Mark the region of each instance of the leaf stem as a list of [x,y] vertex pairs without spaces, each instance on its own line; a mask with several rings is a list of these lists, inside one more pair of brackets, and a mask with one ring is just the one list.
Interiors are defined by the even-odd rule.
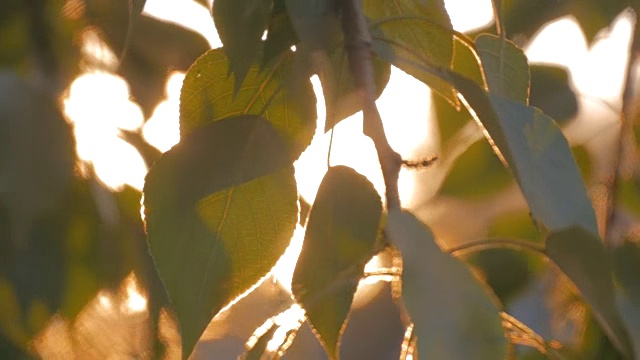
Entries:
[[363,126],[364,134],[370,137],[374,143],[382,170],[386,191],[386,199],[387,209],[400,208],[400,201],[398,187],[398,181],[402,160],[401,156],[392,149],[388,142],[384,129],[381,117],[375,103],[376,90],[372,57],[372,39],[363,13],[361,0],[344,0],[339,2],[341,9],[341,23],[343,32],[345,36],[345,48],[348,57],[351,72],[355,80],[362,103],[363,113]]
[[332,127],[331,130],[329,145],[327,155],[327,168],[331,168],[330,160],[333,142],[334,136],[334,131],[335,127]]
[[490,238],[466,243],[446,250],[452,255],[457,257],[466,254],[490,249],[507,248],[529,252],[546,257],[544,245],[535,243],[533,242],[519,239],[499,238]]
[[500,0],[491,0],[495,21],[496,33],[505,40],[506,36],[504,26],[502,19],[502,1]]

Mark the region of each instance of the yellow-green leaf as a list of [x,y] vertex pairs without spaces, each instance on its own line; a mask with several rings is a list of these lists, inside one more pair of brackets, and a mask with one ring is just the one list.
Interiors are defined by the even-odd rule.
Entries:
[[234,75],[228,75],[229,62],[222,49],[215,49],[207,52],[192,65],[185,78],[180,99],[180,128],[182,137],[196,129],[212,122],[228,117],[246,114],[259,115],[267,119],[283,137],[293,158],[297,158],[310,143],[315,131],[317,114],[315,95],[309,79],[305,78],[287,79],[293,64],[293,54],[289,52],[281,55],[280,59],[261,69],[256,65],[251,67],[242,85],[234,96]]
[[279,135],[264,119],[253,116],[241,116],[212,123],[197,130],[185,137],[156,163],[147,176],[144,192],[144,201],[148,242],[157,269],[176,311],[183,340],[183,356],[188,356],[212,317],[233,300],[261,279],[275,264],[289,243],[297,220],[297,194],[293,166]]
[[[424,83],[443,96],[452,103],[458,104],[455,95],[455,91],[449,83],[431,73],[400,59],[410,59],[415,62],[449,68],[451,67],[453,52],[453,34],[451,22],[442,0],[426,1],[421,2],[406,0],[364,0],[363,5],[363,10],[375,31],[371,31],[374,38],[374,49],[378,55]],[[384,56],[390,54],[389,49],[381,50],[390,44],[396,45],[391,51],[395,56]]]

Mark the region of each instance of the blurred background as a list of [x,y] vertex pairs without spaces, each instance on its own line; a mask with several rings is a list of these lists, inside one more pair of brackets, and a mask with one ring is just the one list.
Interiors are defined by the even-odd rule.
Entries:
[[[145,174],[154,161],[179,141],[179,93],[186,70],[205,50],[221,46],[209,10],[212,4],[206,0],[148,0],[139,16],[140,0],[3,0],[0,4],[0,358],[89,359],[180,358],[179,335],[167,299],[148,253],[139,207]],[[636,118],[636,16],[623,1],[503,0],[504,24],[508,38],[523,48],[531,64],[531,102],[556,120],[569,140],[596,209],[606,241],[640,237],[640,173],[636,147],[640,126]],[[428,169],[402,171],[400,181],[401,202],[429,224],[445,249],[487,237],[521,238],[539,242],[543,240],[508,169],[504,168],[467,112],[458,112],[422,83],[393,67],[390,81],[378,102],[391,145],[407,159],[421,159],[437,155],[440,159]],[[508,250],[494,250],[463,258],[480,269],[509,312],[546,339],[559,339],[600,359],[610,346],[564,279],[537,257]],[[300,324],[288,289],[304,232],[300,224],[287,251],[270,276],[257,289],[213,320],[196,348],[193,358],[233,359],[241,354],[254,331],[269,320],[286,329]],[[342,343],[344,359],[398,359],[405,327],[394,303],[388,275],[362,280]],[[384,186],[372,142],[361,134],[362,116],[357,114],[335,126],[331,165],[345,164],[368,177],[381,192]],[[324,134],[324,106],[318,79],[312,79],[318,100],[318,127],[314,141],[295,164],[301,198],[311,203],[326,169],[329,134]],[[482,31],[495,32],[491,0],[446,0],[454,29],[472,36]],[[285,359],[322,359],[326,357],[308,325],[303,324]],[[368,271],[393,267],[387,253],[372,259]],[[536,350],[519,349],[521,358],[536,358]]]

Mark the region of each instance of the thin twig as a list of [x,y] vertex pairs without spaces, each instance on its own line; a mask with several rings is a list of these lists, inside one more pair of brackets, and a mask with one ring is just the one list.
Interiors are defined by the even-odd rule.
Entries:
[[386,203],[388,209],[400,208],[400,199],[398,189],[398,181],[402,160],[401,156],[392,149],[388,142],[384,129],[381,117],[375,103],[376,93],[374,70],[372,60],[372,39],[363,13],[361,0],[344,0],[339,3],[341,7],[341,23],[345,38],[345,47],[349,61],[351,72],[355,80],[362,104],[364,121],[363,126],[364,134],[370,137],[374,143],[382,170],[386,191]]
[[333,144],[334,134],[335,127],[332,127],[331,130],[329,145],[327,155],[327,168],[331,168],[331,164],[330,161],[332,148]]
[[546,256],[545,253],[544,245],[525,240],[500,238],[492,238],[469,242],[446,250],[453,256],[460,256],[472,252],[482,251],[490,249],[507,248],[531,252],[539,255]]

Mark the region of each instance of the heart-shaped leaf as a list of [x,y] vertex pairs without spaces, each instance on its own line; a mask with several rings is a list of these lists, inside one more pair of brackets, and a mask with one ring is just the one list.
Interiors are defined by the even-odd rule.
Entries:
[[281,59],[261,69],[256,65],[251,67],[242,85],[234,96],[234,75],[228,76],[229,60],[222,49],[214,49],[207,52],[192,65],[185,78],[180,99],[180,131],[183,136],[204,125],[231,116],[250,114],[264,116],[282,136],[290,149],[292,158],[297,158],[310,143],[316,128],[316,112],[315,95],[309,79],[302,78],[286,80],[293,64],[293,56],[291,52],[281,55]]
[[289,243],[297,221],[297,192],[291,160],[276,131],[264,119],[253,116],[242,116],[218,121],[203,127],[186,136],[154,164],[147,177],[144,192],[144,201],[148,242],[158,271],[177,313],[183,340],[183,356],[188,356],[212,317],[262,278],[275,264]]
[[385,51],[375,51],[378,55],[424,83],[454,104],[458,104],[455,92],[450,83],[419,67],[413,66],[411,62],[395,61],[401,59],[408,59],[423,64],[427,63],[447,68],[451,66],[453,55],[453,34],[451,22],[442,0],[429,1],[391,0],[364,0],[362,9],[373,27],[374,49],[379,49],[391,43],[397,46],[392,49],[396,56],[384,57]]

